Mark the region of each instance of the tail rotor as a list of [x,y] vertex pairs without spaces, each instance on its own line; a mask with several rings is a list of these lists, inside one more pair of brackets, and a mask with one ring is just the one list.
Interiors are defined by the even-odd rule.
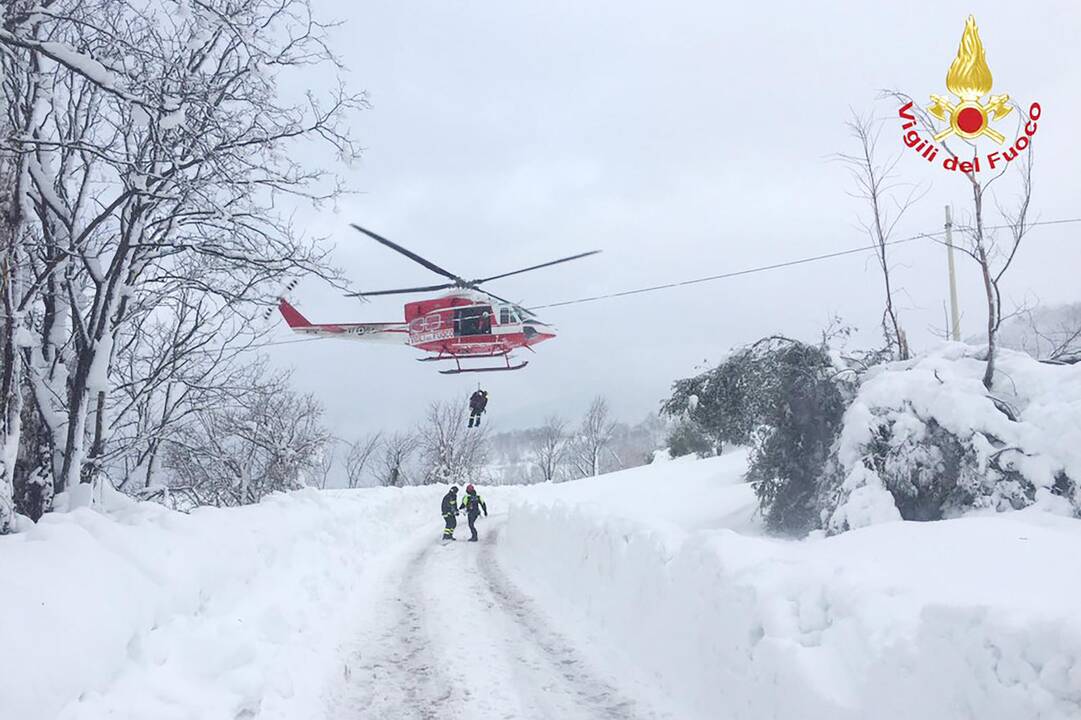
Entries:
[[286,284],[282,291],[278,294],[276,303],[267,307],[263,314],[263,321],[269,320],[269,319],[275,310],[279,308],[281,301],[286,300],[288,295],[295,287],[299,283],[299,278],[292,280]]

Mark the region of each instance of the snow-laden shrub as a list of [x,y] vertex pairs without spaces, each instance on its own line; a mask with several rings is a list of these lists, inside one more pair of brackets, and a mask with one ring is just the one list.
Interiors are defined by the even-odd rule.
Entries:
[[982,361],[976,349],[954,343],[916,360],[887,364],[868,373],[844,419],[843,427],[822,482],[822,521],[832,533],[891,519],[939,520],[974,510],[1004,511],[1038,504],[1081,515],[1081,494],[1076,483],[1081,476],[1081,367],[1045,365],[1017,352],[1003,351],[993,394],[981,385]]
[[714,369],[674,383],[673,394],[664,404],[661,411],[674,416],[685,413],[718,443],[730,443],[752,447],[747,477],[755,486],[767,527],[776,532],[799,534],[818,526],[817,497],[820,477],[841,424],[846,404],[846,387],[827,348],[773,336],[736,351]]

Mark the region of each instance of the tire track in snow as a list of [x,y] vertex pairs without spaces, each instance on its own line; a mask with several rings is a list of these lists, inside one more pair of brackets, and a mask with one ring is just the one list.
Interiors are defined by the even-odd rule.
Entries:
[[660,717],[636,704],[590,670],[568,640],[551,629],[533,604],[500,569],[493,550],[500,534],[494,522],[478,545],[460,541],[443,546],[428,539],[387,581],[385,594],[376,604],[371,624],[359,639],[344,683],[328,707],[327,720],[638,720],[656,720]]
[[546,622],[533,607],[533,601],[521,592],[500,569],[493,549],[498,539],[499,527],[489,530],[488,538],[477,564],[491,596],[505,615],[512,619],[520,629],[520,637],[529,639],[547,662],[552,673],[563,680],[562,692],[573,696],[581,717],[602,720],[653,720],[656,715],[641,708],[634,702],[625,697],[610,684],[593,675],[577,652],[566,639],[551,629]]
[[456,716],[450,711],[453,692],[453,687],[442,674],[432,655],[426,623],[427,607],[423,597],[421,584],[427,566],[431,561],[433,546],[428,543],[405,564],[400,582],[390,585],[395,589],[379,603],[375,611],[394,618],[376,636],[364,638],[348,665],[345,679],[347,690],[332,706],[328,717],[337,720],[381,720],[388,718],[407,720],[445,720]]

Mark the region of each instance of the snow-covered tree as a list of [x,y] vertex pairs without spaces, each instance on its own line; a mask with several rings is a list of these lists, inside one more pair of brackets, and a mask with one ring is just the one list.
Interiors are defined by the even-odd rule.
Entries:
[[717,453],[717,444],[701,426],[693,419],[685,416],[678,419],[666,438],[667,446],[671,457],[679,457],[694,454],[700,457],[706,457]]
[[[29,513],[37,515],[49,506],[53,494],[96,479],[105,468],[120,468],[119,482],[130,482],[135,467],[151,481],[163,428],[183,416],[193,378],[214,374],[212,361],[193,369],[192,354],[227,359],[252,337],[218,336],[204,328],[250,325],[260,306],[272,302],[284,277],[313,272],[332,277],[321,250],[293,230],[281,200],[289,197],[315,201],[333,199],[341,190],[333,174],[305,162],[314,152],[294,153],[296,144],[314,140],[345,161],[359,154],[347,131],[351,111],[363,107],[365,99],[341,88],[289,101],[277,87],[277,76],[294,68],[338,70],[307,0],[206,0],[196,3],[58,0],[5,3],[0,42],[5,133],[0,138],[0,165],[14,182],[4,202],[4,331],[0,335],[0,360],[7,358],[1,380],[26,385],[35,410],[29,436],[47,445],[21,452],[22,482],[43,484]],[[1,447],[21,446],[18,404],[24,393],[5,387]],[[0,497],[17,481],[12,462],[5,463]],[[118,377],[117,362],[130,365]]]
[[816,501],[819,483],[833,442],[839,431],[850,390],[825,346],[808,344],[782,337],[768,337],[732,353],[714,369],[674,383],[673,394],[664,404],[664,411],[677,414],[684,411],[691,396],[697,398],[694,421],[717,441],[752,447],[747,479],[754,485],[768,528],[776,532],[800,534],[819,525]]

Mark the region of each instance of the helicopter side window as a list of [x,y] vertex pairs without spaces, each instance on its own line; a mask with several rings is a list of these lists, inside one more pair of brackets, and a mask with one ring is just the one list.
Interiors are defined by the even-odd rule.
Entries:
[[509,307],[501,307],[500,310],[499,325],[506,325],[515,322],[512,315],[511,311]]
[[491,311],[489,307],[482,306],[480,307],[471,307],[455,310],[455,334],[459,336],[491,334]]

